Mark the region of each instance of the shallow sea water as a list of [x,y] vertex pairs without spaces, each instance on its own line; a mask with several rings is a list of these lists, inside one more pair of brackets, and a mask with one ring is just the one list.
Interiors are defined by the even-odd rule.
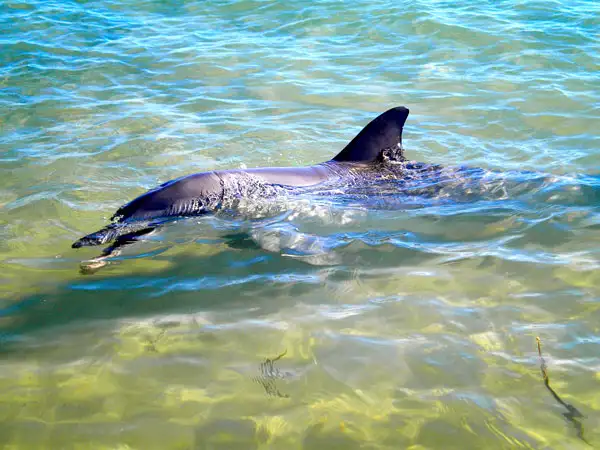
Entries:
[[[0,2],[0,444],[7,449],[410,449],[583,448],[600,446],[600,143],[600,5],[595,1],[352,1],[9,1]],[[103,226],[118,206],[162,182],[197,171],[258,166],[306,165],[330,159],[373,117],[396,104],[412,109],[403,136],[409,158],[448,166],[465,165],[498,171],[514,186],[503,195],[418,201],[404,197],[401,190],[349,199],[341,191],[328,196],[303,196],[289,204],[289,212],[254,221],[222,216],[180,221],[130,248],[95,275],[80,275],[79,263],[96,255],[97,248],[71,250],[72,241]],[[551,386],[557,397],[544,385],[536,342],[539,335]],[[540,173],[544,181],[522,184],[521,171]]]

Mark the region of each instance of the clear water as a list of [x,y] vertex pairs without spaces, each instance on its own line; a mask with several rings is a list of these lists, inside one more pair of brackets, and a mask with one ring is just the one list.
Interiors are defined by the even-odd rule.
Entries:
[[[449,2],[443,1],[108,1],[7,0],[0,3],[0,280],[0,438],[3,448],[36,449],[398,449],[587,448],[600,445],[600,153],[600,4],[594,0]],[[102,226],[118,206],[160,183],[196,171],[256,166],[305,165],[329,159],[375,115],[396,104],[411,108],[403,142],[411,159],[447,165],[466,165],[505,172],[507,181],[519,185],[502,196],[411,203],[389,194],[385,205],[367,195],[358,202],[340,195],[299,198],[287,212],[253,224],[228,216],[178,222],[130,249],[94,275],[79,275],[79,262],[97,255],[97,249],[71,250],[71,241]],[[564,405],[544,386],[535,337],[539,335],[551,385]],[[542,174],[543,182],[522,185],[517,170]]]

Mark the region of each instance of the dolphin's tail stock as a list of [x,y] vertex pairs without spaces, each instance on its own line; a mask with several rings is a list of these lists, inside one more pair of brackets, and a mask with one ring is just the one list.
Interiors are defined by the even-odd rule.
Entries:
[[122,232],[122,225],[118,223],[112,223],[107,226],[95,232],[85,236],[79,239],[72,244],[72,248],[79,248],[87,246],[95,246],[102,245],[117,238]]
[[164,221],[141,221],[139,222],[114,222],[95,232],[85,236],[79,239],[72,244],[72,248],[79,248],[89,246],[96,246],[105,244],[114,240],[121,240],[133,237],[137,237],[145,235],[151,232],[160,226]]

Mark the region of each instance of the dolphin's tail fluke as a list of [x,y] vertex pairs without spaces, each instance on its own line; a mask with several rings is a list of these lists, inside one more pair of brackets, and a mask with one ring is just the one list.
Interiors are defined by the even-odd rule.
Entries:
[[95,232],[85,236],[79,239],[72,244],[72,248],[78,248],[86,246],[93,246],[102,245],[115,239],[119,236],[124,232],[122,225],[115,223],[113,223]]
[[89,235],[83,237],[72,244],[72,248],[79,248],[85,246],[92,246],[101,245],[108,242],[113,241],[110,245],[103,250],[99,256],[83,262],[81,264],[80,270],[82,274],[91,274],[109,264],[108,259],[112,257],[117,256],[121,253],[122,248],[137,241],[139,237],[143,236],[150,233],[160,226],[160,224],[148,224],[144,227],[132,227],[127,224],[117,223],[113,223],[98,231]]

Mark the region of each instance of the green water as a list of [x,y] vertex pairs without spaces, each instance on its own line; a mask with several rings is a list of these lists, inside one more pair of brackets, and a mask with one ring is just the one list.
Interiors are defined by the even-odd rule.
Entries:
[[[374,2],[242,1],[16,1],[0,2],[0,443],[6,449],[395,449],[591,448],[600,445],[600,133],[600,5],[594,1]],[[311,164],[332,158],[372,117],[395,105],[412,109],[403,135],[409,158],[448,166],[461,164],[506,172],[508,181],[518,180],[517,170],[544,174],[544,182],[491,199],[426,203],[422,208],[377,207],[368,199],[353,205],[327,198],[303,198],[289,206],[293,213],[251,226],[228,216],[181,221],[129,248],[96,275],[80,275],[79,262],[97,256],[98,249],[71,250],[72,241],[101,227],[120,205],[164,181],[201,170]],[[554,397],[542,380],[535,336],[540,339]]]

